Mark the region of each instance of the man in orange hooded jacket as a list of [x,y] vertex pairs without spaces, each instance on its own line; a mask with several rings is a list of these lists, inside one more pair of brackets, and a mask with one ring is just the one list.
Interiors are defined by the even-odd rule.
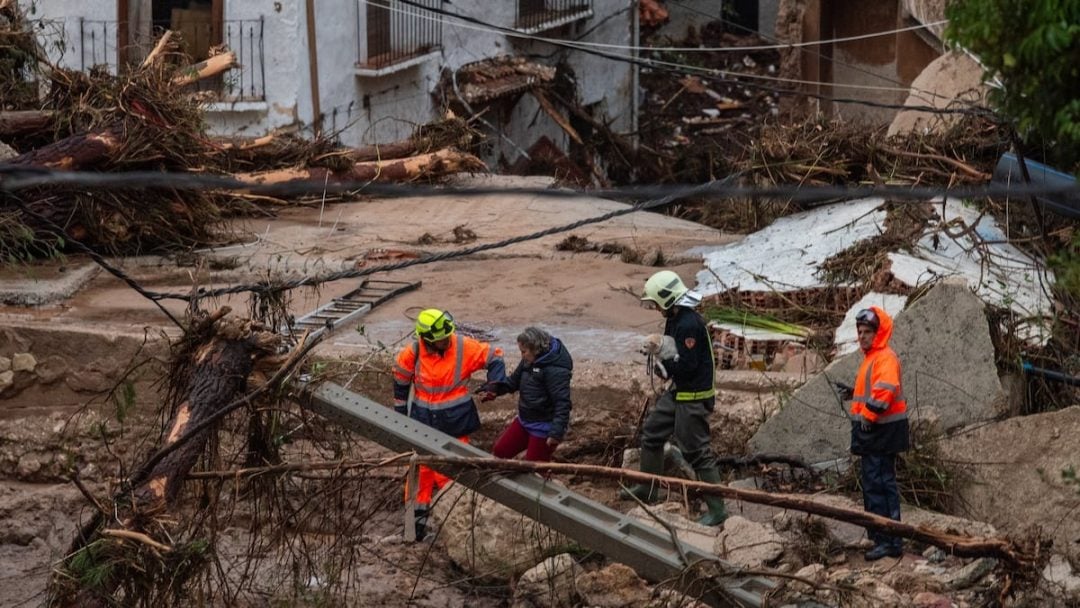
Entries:
[[[855,385],[849,396],[851,400],[851,452],[862,457],[861,466],[861,480],[865,511],[900,521],[900,501],[895,472],[896,455],[909,449],[909,426],[906,403],[901,386],[901,367],[898,357],[888,345],[893,329],[893,319],[880,307],[874,306],[857,312],[856,319],[859,345],[865,356],[857,373]],[[869,536],[876,545],[864,555],[871,562],[887,556],[896,557],[902,555],[901,539],[870,531]]]

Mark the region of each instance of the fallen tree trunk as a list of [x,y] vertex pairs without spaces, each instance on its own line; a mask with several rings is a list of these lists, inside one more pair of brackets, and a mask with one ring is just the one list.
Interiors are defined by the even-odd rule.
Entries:
[[725,498],[797,511],[841,521],[893,536],[911,539],[939,547],[954,555],[965,557],[994,557],[1021,569],[1030,569],[1036,566],[1036,557],[1033,551],[1007,539],[974,537],[931,529],[892,520],[866,512],[819,503],[805,496],[732,488],[728,486],[648,474],[636,471],[598,466],[560,463],[545,463],[489,458],[475,458],[420,456],[416,462],[439,469],[442,473],[472,470],[571,474],[646,483],[654,483],[704,495],[717,495]]
[[12,165],[42,167],[65,170],[78,170],[97,166],[115,157],[123,144],[122,127],[117,126],[101,131],[74,135],[17,156],[7,162]]
[[0,112],[0,136],[14,136],[41,131],[52,124],[53,112],[49,111],[29,110],[31,111],[8,111]]
[[[173,506],[190,471],[203,452],[206,442],[215,431],[214,420],[246,393],[249,375],[261,365],[281,363],[275,355],[280,336],[263,330],[260,326],[238,319],[223,319],[231,310],[224,306],[215,314],[205,317],[196,331],[205,332],[208,339],[190,353],[190,369],[183,400],[172,414],[163,446],[131,477],[132,491],[116,497],[112,510],[107,513],[99,512],[83,529],[74,543],[65,567],[71,568],[77,555],[100,538],[110,538],[116,543],[135,542],[163,553],[171,552],[171,545],[153,538],[155,516]],[[107,554],[84,558],[114,560],[114,574],[95,585],[67,588],[65,606],[108,606],[115,601],[114,595],[128,575],[122,566],[126,561]],[[139,570],[157,567],[144,561],[137,565]],[[117,545],[116,550],[124,555],[125,547]]]
[[346,155],[350,160],[357,163],[374,161],[398,159],[405,158],[416,154],[420,151],[415,141],[410,139],[386,144],[377,144],[359,147],[348,151]]
[[426,178],[434,178],[461,172],[486,170],[486,165],[475,156],[452,149],[445,149],[434,152],[395,160],[356,163],[346,171],[333,172],[325,168],[302,168],[235,174],[234,178],[246,184],[268,186],[310,182],[317,184],[345,182],[349,181],[402,182]]

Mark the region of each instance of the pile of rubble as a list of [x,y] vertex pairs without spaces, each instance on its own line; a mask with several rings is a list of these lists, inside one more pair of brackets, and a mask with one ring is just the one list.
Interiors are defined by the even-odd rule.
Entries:
[[[430,180],[458,172],[486,170],[481,160],[458,149],[471,145],[479,136],[466,122],[452,116],[418,127],[410,139],[357,149],[340,147],[330,139],[305,140],[282,133],[241,141],[210,137],[204,118],[205,93],[197,91],[198,82],[225,74],[237,65],[236,54],[226,49],[195,65],[180,52],[177,37],[167,31],[141,64],[125,67],[118,76],[96,69],[84,73],[58,67],[49,62],[37,39],[38,32],[14,2],[0,8],[0,39],[19,42],[0,46],[0,68],[6,76],[0,101],[0,162],[10,169],[31,172],[45,170],[119,172],[144,171],[225,175],[253,185],[339,182]],[[5,198],[0,204],[0,256],[9,261],[52,256],[67,249],[67,242],[76,241],[109,253],[129,254],[179,250],[223,241],[223,218],[258,206],[284,202],[260,192],[260,196],[206,190],[180,191],[168,187],[146,188],[134,183],[122,188],[98,191],[91,197],[84,188],[54,185],[21,191],[19,199]]]

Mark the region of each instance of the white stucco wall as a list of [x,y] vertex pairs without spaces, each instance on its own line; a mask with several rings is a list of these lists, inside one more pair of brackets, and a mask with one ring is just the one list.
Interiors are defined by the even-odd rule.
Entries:
[[310,112],[307,58],[306,26],[304,4],[301,0],[225,0],[224,15],[226,28],[241,21],[252,24],[262,18],[263,38],[261,52],[251,53],[246,46],[240,59],[245,74],[232,77],[246,84],[253,81],[257,90],[263,85],[264,100],[211,103],[206,117],[211,131],[217,134],[255,136],[286,126],[311,121]]
[[[49,58],[60,66],[75,69],[88,69],[95,64],[108,65],[114,72],[117,64],[117,5],[115,0],[20,0],[20,5],[27,13],[28,18],[43,22],[42,39]],[[86,36],[80,36],[80,30],[85,32]]]
[[[634,129],[634,67],[630,64],[565,49],[543,42],[518,38],[446,17],[442,21],[442,48],[427,60],[399,71],[376,76],[356,74],[359,47],[366,33],[364,0],[318,0],[316,7],[321,121],[324,131],[338,131],[343,144],[356,145],[399,140],[409,135],[416,126],[434,119],[444,111],[433,94],[442,70],[505,54],[545,57],[544,63],[567,62],[577,77],[580,104],[593,107],[598,119],[609,122],[617,133]],[[264,100],[223,101],[211,105],[206,119],[215,134],[256,136],[292,124],[310,135],[315,119],[312,111],[305,0],[225,0],[225,23],[263,18],[263,41],[260,54],[243,56],[243,83],[250,83],[250,72],[265,91]],[[564,147],[568,137],[530,95],[521,95],[510,110],[486,113],[484,117],[504,134],[489,133],[491,151],[486,160],[513,163],[543,135]],[[71,68],[82,66],[82,48],[78,48],[79,18],[108,23],[113,67],[115,63],[117,0],[34,0],[36,17],[61,21],[68,33],[66,47],[57,46],[54,57]],[[634,3],[630,0],[594,0],[594,17],[537,36],[571,39],[588,31],[585,41],[633,45]],[[513,27],[516,2],[512,0],[457,0],[441,4],[445,10],[472,16],[497,26]],[[620,54],[631,51],[610,50]]]

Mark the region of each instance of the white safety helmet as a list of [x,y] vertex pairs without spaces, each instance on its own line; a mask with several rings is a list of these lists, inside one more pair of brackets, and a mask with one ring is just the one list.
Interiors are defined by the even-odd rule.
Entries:
[[684,295],[690,290],[675,272],[668,270],[663,270],[654,274],[647,280],[641,300],[645,302],[652,302],[662,310],[668,310]]

